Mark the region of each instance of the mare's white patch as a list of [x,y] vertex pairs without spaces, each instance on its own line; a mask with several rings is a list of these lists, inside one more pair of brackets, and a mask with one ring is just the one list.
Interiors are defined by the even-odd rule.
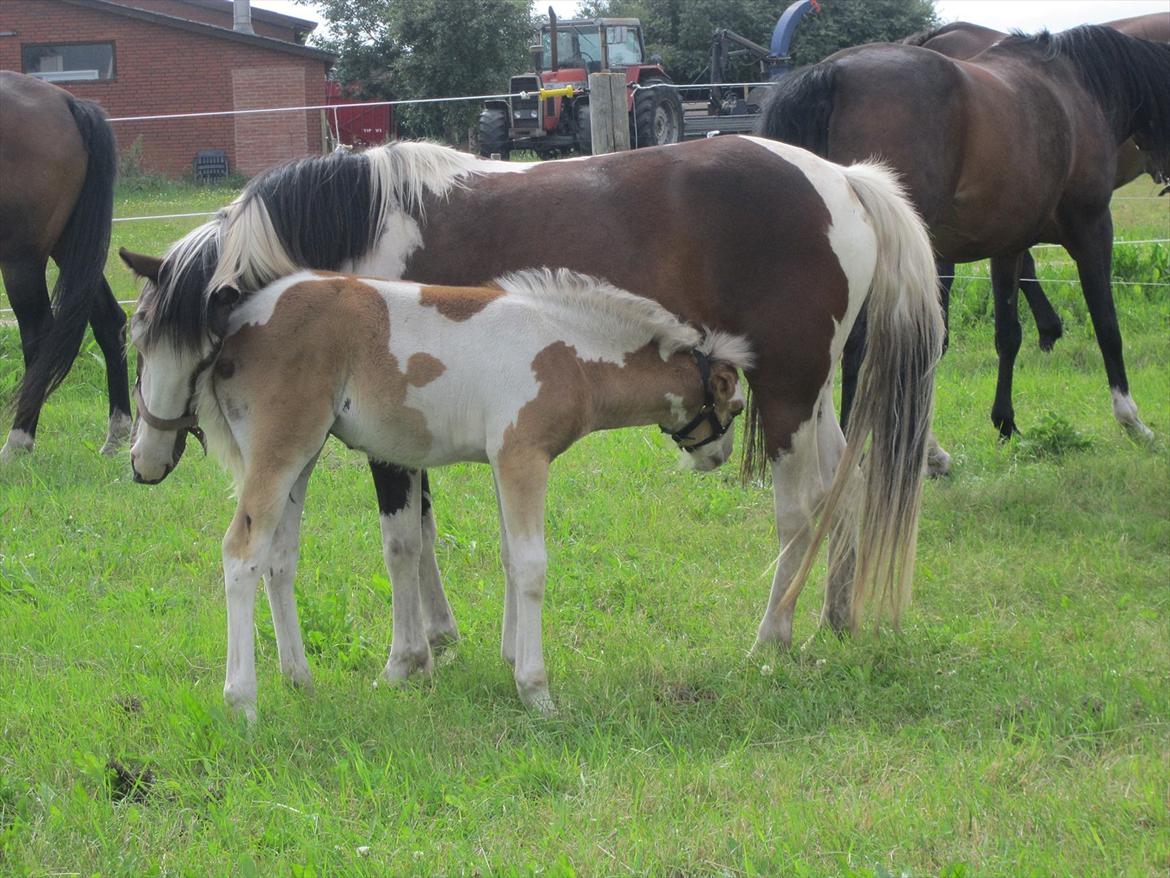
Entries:
[[[869,291],[877,260],[876,237],[867,213],[851,187],[841,168],[797,147],[776,141],[753,137],[742,138],[763,148],[798,168],[818,192],[832,217],[827,239],[848,282],[849,299],[846,313],[839,326],[851,328]],[[832,343],[831,352],[832,363],[836,363],[841,356],[848,333],[837,330]]]

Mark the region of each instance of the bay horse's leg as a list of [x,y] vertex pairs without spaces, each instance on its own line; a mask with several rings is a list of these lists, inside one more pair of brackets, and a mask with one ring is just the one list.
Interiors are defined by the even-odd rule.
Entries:
[[505,533],[500,536],[507,541],[507,555],[512,589],[514,593],[516,626],[514,678],[520,698],[527,707],[546,714],[554,712],[555,706],[550,696],[543,654],[541,621],[547,571],[547,556],[544,538],[544,504],[547,486],[549,460],[535,453],[521,454],[506,452],[492,462],[498,485],[501,514],[505,524]]
[[[0,264],[0,273],[4,280],[6,291],[17,321],[26,373],[39,350],[41,342],[48,334],[52,326],[53,318],[45,276],[46,262],[34,260],[10,261]],[[32,450],[44,394],[42,389],[35,408],[25,410],[17,409],[12,427],[5,444],[0,451],[0,462],[8,460],[18,453]]]
[[318,458],[314,457],[306,466],[289,492],[285,510],[272,540],[271,550],[265,566],[265,582],[276,639],[281,672],[285,679],[295,687],[309,689],[312,685],[311,674],[305,653],[297,610],[294,585],[299,555],[299,536],[308,481]]
[[1148,440],[1155,434],[1140,420],[1136,404],[1131,397],[1122,352],[1122,341],[1111,291],[1112,219],[1107,210],[1093,221],[1079,224],[1064,223],[1067,233],[1066,248],[1076,262],[1083,292],[1095,333],[1103,358],[1112,396],[1114,416],[1133,437]]
[[1025,251],[1020,267],[1019,289],[1023,294],[1033,315],[1037,330],[1039,347],[1044,351],[1051,351],[1056,341],[1063,336],[1062,323],[1039,283],[1035,261],[1030,251]]
[[[812,538],[817,507],[828,489],[821,463],[821,417],[825,391],[820,396],[806,417],[790,435],[787,449],[779,452],[772,459],[772,472],[775,518],[780,547],[767,608],[759,626],[753,652],[768,645],[791,646],[794,607],[782,605],[782,599],[799,568]],[[771,399],[757,392],[757,398],[766,435],[777,435],[783,428],[778,426],[779,418]],[[830,405],[827,416],[833,416]],[[767,433],[771,422],[773,433]]]
[[[402,682],[417,672],[426,678],[431,674],[433,663],[423,618],[419,590],[419,559],[422,547],[421,514],[421,475],[419,470],[402,470],[407,473],[406,495],[392,499],[402,502],[395,513],[380,515],[384,557],[391,583],[393,609],[392,640],[388,661],[379,679],[392,683]],[[370,460],[371,471],[377,473],[377,468],[384,465]],[[379,505],[384,508],[386,496],[379,490]],[[374,485],[380,484],[376,475]]]
[[437,532],[427,471],[421,472],[421,528],[422,544],[419,562],[419,583],[422,611],[428,638],[432,651],[438,654],[459,641],[459,631],[443,586],[436,555],[436,544]]
[[990,269],[995,321],[995,344],[998,356],[998,374],[995,398],[991,412],[991,418],[1002,439],[1008,439],[1012,434],[1017,432],[1012,401],[1012,389],[1014,366],[1022,340],[1022,334],[1018,312],[1018,292],[1022,254],[1010,257],[993,257],[990,261]]
[[113,455],[130,436],[131,420],[125,335],[126,315],[114,296],[107,282],[103,276],[101,289],[91,309],[90,322],[96,340],[103,354],[106,370],[109,404],[109,418],[107,438],[101,449],[103,455]]

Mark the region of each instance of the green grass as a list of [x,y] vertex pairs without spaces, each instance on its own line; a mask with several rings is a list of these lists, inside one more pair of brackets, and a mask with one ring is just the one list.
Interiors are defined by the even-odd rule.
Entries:
[[[980,315],[986,289],[974,281],[957,292],[952,346],[940,373],[937,433],[955,457],[953,477],[927,485],[914,603],[901,636],[817,637],[801,652],[750,658],[746,655],[767,595],[774,544],[769,488],[739,486],[731,469],[702,478],[675,470],[667,441],[648,430],[590,436],[554,465],[548,508],[550,569],[544,640],[558,717],[541,720],[522,711],[497,646],[502,594],[494,502],[486,467],[454,467],[433,473],[440,531],[439,559],[464,639],[431,683],[390,691],[370,687],[385,660],[392,611],[365,462],[331,443],[310,486],[298,590],[317,693],[302,695],[281,685],[262,593],[258,610],[259,723],[249,730],[220,706],[225,623],[218,544],[233,509],[227,477],[193,448],[169,480],[153,489],[131,484],[127,459],[100,458],[105,412],[101,365],[92,343],[44,413],[35,455],[0,470],[0,874],[207,875],[946,875],[1164,875],[1170,867],[1170,449],[1170,290],[1132,287],[1117,290],[1131,383],[1145,420],[1161,437],[1152,447],[1131,443],[1114,423],[1099,355],[1076,287],[1050,289],[1067,331],[1051,355],[1038,352],[1027,329],[1017,372],[1016,412],[1025,437],[1001,447],[988,418],[996,371],[989,320]],[[123,216],[216,207],[228,192],[171,190],[119,200]],[[197,221],[116,226],[115,243],[155,253]],[[0,388],[15,384],[20,350],[14,328],[0,328]],[[1164,203],[1148,203],[1159,213],[1127,218],[1125,237],[1167,237]],[[814,633],[821,594],[811,587],[798,608],[798,640]],[[133,297],[125,271],[110,267],[119,298]],[[1134,270],[1167,274],[1165,249],[1160,262]]]

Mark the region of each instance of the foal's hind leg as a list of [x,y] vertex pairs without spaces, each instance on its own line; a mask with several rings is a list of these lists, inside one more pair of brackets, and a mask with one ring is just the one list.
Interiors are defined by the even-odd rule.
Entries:
[[105,361],[109,403],[109,418],[107,438],[101,450],[102,455],[113,455],[129,437],[132,423],[130,409],[125,331],[126,319],[125,313],[116,300],[107,282],[103,277],[101,291],[94,301],[90,317],[90,324]]
[[[3,277],[8,296],[17,320],[26,374],[40,349],[40,342],[51,330],[53,319],[45,278],[46,262],[34,260],[4,262],[0,267],[0,273]],[[42,391],[34,409],[18,410],[6,442],[0,452],[0,462],[8,460],[20,452],[32,451],[40,412],[44,396]]]
[[[419,589],[419,562],[422,546],[421,519],[421,476],[419,470],[406,470],[408,477],[404,496],[393,498],[396,511],[390,515],[385,511],[389,497],[379,489],[384,557],[392,587],[393,617],[391,651],[380,679],[397,684],[417,672],[428,677],[432,670],[432,656],[423,620]],[[375,475],[375,486],[379,484],[377,476],[378,468],[386,466],[371,460],[370,466]]]
[[1025,251],[1020,268],[1019,288],[1024,296],[1033,315],[1037,330],[1039,347],[1044,351],[1051,351],[1056,341],[1062,337],[1063,332],[1061,320],[1048,299],[1039,283],[1035,261],[1030,251]]

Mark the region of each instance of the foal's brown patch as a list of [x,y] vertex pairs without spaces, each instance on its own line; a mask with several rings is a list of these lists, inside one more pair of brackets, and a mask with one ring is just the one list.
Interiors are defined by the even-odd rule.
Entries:
[[456,322],[463,322],[478,314],[491,302],[505,294],[504,290],[497,287],[445,287],[423,286],[420,291],[420,304],[427,307],[434,307],[443,317]]
[[419,352],[414,354],[409,358],[406,371],[406,382],[415,387],[422,387],[441,376],[446,371],[446,367],[438,358],[423,352]]

